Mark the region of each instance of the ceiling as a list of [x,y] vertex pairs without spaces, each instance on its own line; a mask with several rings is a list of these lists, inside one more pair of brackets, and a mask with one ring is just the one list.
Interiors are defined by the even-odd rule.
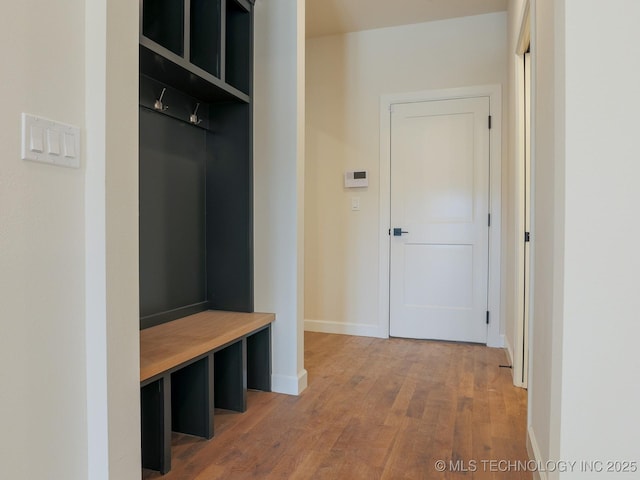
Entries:
[[312,37],[409,24],[497,12],[506,10],[508,0],[306,0],[306,31],[307,37]]

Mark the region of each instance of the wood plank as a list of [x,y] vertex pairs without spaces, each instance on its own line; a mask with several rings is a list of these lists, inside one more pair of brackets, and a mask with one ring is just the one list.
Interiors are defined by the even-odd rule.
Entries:
[[140,331],[140,381],[142,382],[192,359],[211,351],[242,337],[271,323],[275,320],[275,315],[271,313],[248,313],[217,311],[205,311]]

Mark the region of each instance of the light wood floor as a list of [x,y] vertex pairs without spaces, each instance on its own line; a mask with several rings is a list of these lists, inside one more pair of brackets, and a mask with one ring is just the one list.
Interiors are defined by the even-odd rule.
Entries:
[[[532,479],[532,474],[490,461],[526,461],[526,392],[511,385],[510,370],[498,367],[507,361],[504,351],[474,345],[395,339],[385,340],[306,332],[305,337],[305,364],[309,377],[308,389],[297,397],[261,392],[249,392],[247,413],[215,412],[215,438],[210,441],[178,434],[173,435],[172,471],[163,477],[156,472],[144,471],[143,478],[173,480],[246,479],[456,479]],[[445,460],[448,469],[441,473],[434,468],[437,460]],[[471,471],[455,473],[450,470],[450,461]]]

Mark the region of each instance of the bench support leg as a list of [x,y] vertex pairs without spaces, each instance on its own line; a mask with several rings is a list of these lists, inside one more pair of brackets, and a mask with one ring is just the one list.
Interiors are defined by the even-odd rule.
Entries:
[[250,389],[271,392],[271,329],[268,325],[267,327],[247,337],[247,387]]
[[142,445],[142,467],[159,471],[164,474],[170,471],[171,467],[171,380],[170,375],[165,375],[160,379],[141,388],[141,423]]
[[213,437],[214,430],[213,363],[213,353],[177,371],[172,374],[172,431],[203,437],[209,439]]
[[235,411],[242,412],[246,411],[247,370],[246,359],[246,339],[244,338],[214,353],[214,358],[215,372],[214,376],[215,382],[215,407]]

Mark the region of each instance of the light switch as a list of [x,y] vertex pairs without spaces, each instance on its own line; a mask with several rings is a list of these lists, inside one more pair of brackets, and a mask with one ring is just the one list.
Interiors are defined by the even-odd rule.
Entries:
[[49,155],[53,155],[60,156],[60,135],[58,131],[51,129],[47,129],[47,146]]
[[22,113],[22,138],[21,159],[73,168],[80,168],[80,128],[24,113]]
[[70,158],[76,158],[75,143],[75,138],[73,134],[68,133],[64,132],[64,153],[65,157]]
[[359,211],[360,209],[360,198],[358,197],[352,197],[351,202],[351,207],[352,211]]
[[32,125],[29,130],[30,137],[29,140],[29,147],[32,152],[42,153],[44,151],[43,134],[43,128],[37,125]]

